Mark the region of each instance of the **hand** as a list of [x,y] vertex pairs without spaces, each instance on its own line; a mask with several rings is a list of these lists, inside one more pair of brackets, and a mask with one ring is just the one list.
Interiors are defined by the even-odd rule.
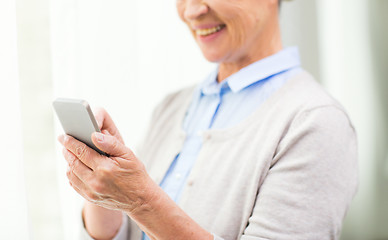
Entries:
[[71,185],[77,192],[87,200],[99,206],[110,209],[123,211],[130,213],[148,202],[152,195],[156,185],[148,175],[143,164],[138,160],[131,150],[124,145],[121,138],[115,137],[120,135],[116,129],[111,127],[111,124],[103,124],[110,120],[105,117],[102,126],[110,126],[110,128],[103,129],[111,134],[94,133],[92,136],[93,143],[101,150],[109,154],[109,157],[101,155],[83,143],[70,136],[64,135],[60,136],[59,140],[64,147],[63,154],[69,165],[67,175]]
[[[105,216],[110,216],[102,208],[122,211],[132,218],[145,233],[155,239],[213,239],[212,235],[195,222],[169,198],[167,194],[148,176],[144,166],[124,143],[115,125],[107,113],[101,108],[96,111],[96,119],[103,133],[93,133],[92,140],[96,147],[107,153],[109,157],[101,155],[83,143],[70,136],[63,135],[58,138],[64,147],[63,154],[69,165],[67,175],[71,185],[80,195],[93,204],[85,205],[93,208],[92,212],[96,212],[96,208],[103,207],[97,211],[103,214],[96,214],[100,218],[96,223],[91,221],[85,223],[86,227],[94,238],[112,238],[116,233],[121,223],[120,219],[114,216],[108,219],[120,220],[115,224],[104,222]],[[95,215],[89,215],[89,219]],[[108,225],[112,225],[110,229]]]
[[97,108],[93,110],[95,117],[96,120],[100,130],[104,134],[110,135],[116,137],[123,145],[124,143],[124,142],[119,131],[113,121],[109,114],[102,108]]

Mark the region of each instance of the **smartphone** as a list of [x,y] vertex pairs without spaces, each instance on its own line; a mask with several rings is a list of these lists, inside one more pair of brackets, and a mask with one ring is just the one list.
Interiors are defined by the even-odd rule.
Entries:
[[53,106],[61,124],[66,134],[71,136],[84,143],[96,151],[101,154],[106,155],[106,154],[97,148],[93,143],[91,139],[92,133],[96,132],[100,132],[100,130],[90,107],[87,101],[79,99],[59,98],[53,101]]

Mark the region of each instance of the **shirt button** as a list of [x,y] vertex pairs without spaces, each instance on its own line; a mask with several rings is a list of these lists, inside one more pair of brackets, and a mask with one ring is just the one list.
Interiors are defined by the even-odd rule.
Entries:
[[182,178],[182,175],[179,173],[175,175],[176,179],[179,180]]
[[203,137],[207,140],[211,139],[211,138],[210,134],[207,134]]
[[193,180],[189,180],[188,182],[188,186],[192,186],[194,183],[194,181]]

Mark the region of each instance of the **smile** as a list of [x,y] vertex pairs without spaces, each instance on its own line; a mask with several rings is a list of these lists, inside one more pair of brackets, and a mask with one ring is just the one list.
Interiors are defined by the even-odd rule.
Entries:
[[220,25],[215,27],[204,29],[199,29],[195,30],[195,33],[200,36],[207,36],[215,33],[220,31],[221,30],[227,26],[225,25]]

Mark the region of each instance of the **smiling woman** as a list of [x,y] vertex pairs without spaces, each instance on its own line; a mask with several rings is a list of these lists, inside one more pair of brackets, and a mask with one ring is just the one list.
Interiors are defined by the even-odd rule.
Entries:
[[279,2],[275,0],[260,1],[244,0],[238,2],[215,0],[178,0],[177,7],[180,18],[185,22],[206,59],[217,64],[217,68],[202,82],[169,95],[160,103],[153,114],[148,132],[140,148],[135,153],[125,145],[122,137],[109,114],[105,110],[95,113],[102,133],[92,134],[93,143],[109,156],[100,155],[72,137],[62,135],[59,139],[63,147],[63,154],[68,164],[67,176],[73,189],[86,200],[83,210],[84,227],[81,238],[88,239],[327,239],[338,239],[344,217],[357,188],[357,148],[355,130],[343,107],[320,87],[310,75],[302,69],[297,48],[283,48],[279,28]]
[[[281,6],[282,46],[278,52],[252,63],[228,76],[222,56],[246,52],[240,47],[228,49],[222,48],[222,42],[213,49],[196,47],[221,39],[234,40],[228,30],[249,38],[250,31],[237,26],[246,17],[231,8],[233,2],[250,2],[245,0],[225,0],[223,6],[214,0],[183,0],[195,12],[201,10],[204,14],[185,22],[180,21],[174,1],[144,0],[9,0],[0,2],[0,94],[2,137],[0,141],[2,171],[0,175],[0,239],[75,240],[81,231],[83,240],[98,234],[114,236],[118,239],[164,238],[157,236],[162,229],[167,239],[190,238],[180,233],[198,227],[193,233],[209,234],[216,239],[338,239],[344,212],[354,191],[354,132],[342,107],[322,90],[300,66],[312,73],[346,108],[357,130],[361,184],[344,223],[341,240],[388,239],[387,216],[388,183],[387,158],[388,135],[387,62],[387,0],[349,0],[306,0],[273,2]],[[65,161],[55,139],[62,131],[53,114],[51,103],[57,97],[70,97],[86,99],[94,106],[103,106],[110,111],[95,111],[101,126],[111,126],[102,136],[93,137],[102,149],[112,143],[126,154],[104,158],[66,137]],[[125,213],[140,202],[137,213],[152,206],[153,215],[143,218]],[[202,54],[221,57],[217,63],[209,63]],[[77,181],[76,173],[88,183],[88,187]],[[156,211],[165,202],[169,203],[164,212]],[[148,124],[150,126],[144,141],[140,141]],[[189,23],[199,23],[200,28],[194,30]],[[131,181],[143,187],[140,191],[132,186]],[[297,44],[300,49],[283,47]],[[160,103],[161,99],[170,92],[174,92]],[[152,117],[151,110],[158,105]],[[74,149],[69,143],[78,144]]]

